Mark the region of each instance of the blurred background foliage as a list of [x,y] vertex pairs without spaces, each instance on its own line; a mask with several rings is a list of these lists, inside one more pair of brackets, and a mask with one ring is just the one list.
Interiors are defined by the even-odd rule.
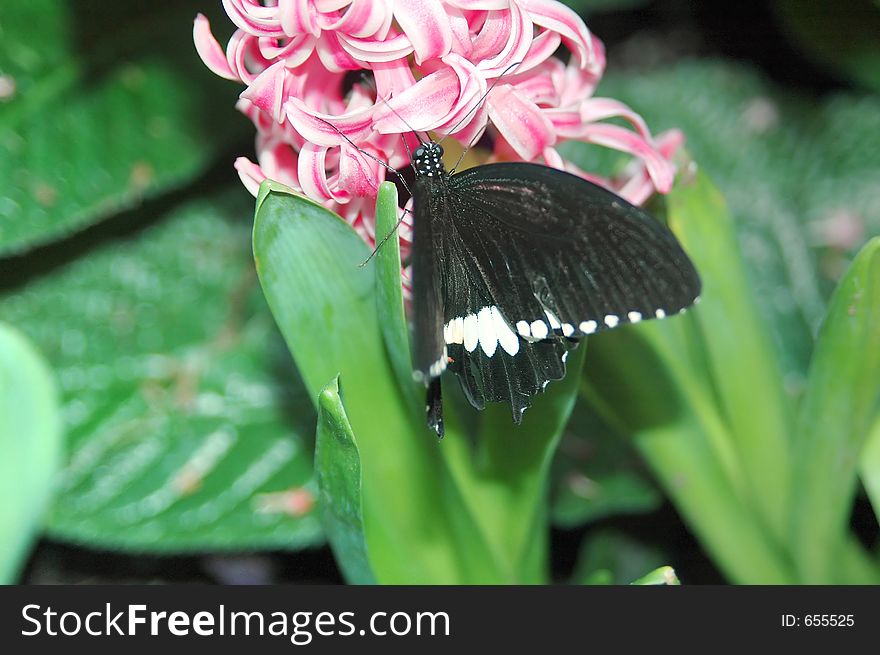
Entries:
[[[232,108],[239,89],[206,71],[191,44],[191,20],[201,10],[221,36],[232,29],[217,1],[196,0],[172,3],[37,0],[0,5],[0,467],[7,492],[0,510],[0,581],[37,582],[203,580],[242,582],[371,580],[360,513],[319,512],[326,489],[375,457],[358,433],[359,410],[343,373],[338,390],[325,370],[301,363],[302,381],[261,290],[250,250],[254,204],[231,169],[234,156],[252,152],[252,127]],[[880,230],[880,11],[871,0],[692,3],[675,0],[570,0],[608,47],[609,70],[598,93],[623,99],[643,115],[652,129],[682,128],[694,166],[684,166],[686,180],[668,200],[655,202],[706,266],[723,302],[701,306],[688,321],[624,329],[590,340],[581,388],[558,392],[579,396],[549,469],[548,517],[554,527],[520,563],[528,570],[546,556],[551,580],[581,583],[628,583],[667,563],[683,582],[876,581],[880,490],[879,351],[880,257],[876,240],[855,256]],[[498,497],[470,473],[453,437],[443,444],[446,471],[466,492],[451,501],[441,486],[428,489],[446,510],[477,511],[472,525],[450,527],[456,535],[484,535],[478,503],[501,515],[524,499]],[[567,154],[585,168],[619,165],[590,147],[572,147]],[[677,368],[662,358],[665,343],[690,352]],[[318,460],[333,463],[314,475],[315,427],[320,415]],[[353,508],[372,501],[340,487]],[[337,567],[327,536],[348,554]],[[721,221],[708,235],[692,217]],[[516,554],[499,555],[490,537],[484,548],[510,564]],[[509,537],[522,527],[513,522],[493,529]],[[532,442],[509,433],[508,450]],[[533,442],[531,453],[552,452],[551,443]],[[525,472],[494,470],[494,481]],[[455,566],[483,566],[475,545],[473,561]]]

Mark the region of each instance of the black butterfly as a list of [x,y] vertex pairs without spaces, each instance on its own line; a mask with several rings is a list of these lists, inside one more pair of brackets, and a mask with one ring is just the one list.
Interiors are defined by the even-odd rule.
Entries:
[[470,404],[481,410],[487,402],[509,402],[515,423],[519,423],[533,396],[564,376],[566,355],[584,336],[622,324],[678,314],[697,300],[702,286],[697,271],[671,232],[643,210],[580,177],[546,166],[527,163],[491,163],[450,175],[442,163],[443,148],[431,141],[414,149],[414,232],[412,256],[415,378],[427,384],[427,424],[441,437],[444,431],[439,377],[448,368],[455,373]]

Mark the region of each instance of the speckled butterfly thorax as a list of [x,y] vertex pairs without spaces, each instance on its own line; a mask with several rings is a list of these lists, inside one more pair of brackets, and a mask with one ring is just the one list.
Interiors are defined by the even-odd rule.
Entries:
[[609,191],[572,174],[542,165],[527,163],[493,163],[450,174],[442,164],[443,148],[436,142],[423,142],[412,152],[413,188],[412,306],[414,331],[413,376],[427,386],[427,418],[429,426],[442,437],[443,429],[440,377],[448,369],[456,375],[469,402],[480,410],[489,402],[509,402],[515,424],[520,422],[534,395],[565,375],[566,354],[585,336],[621,325],[679,314],[698,299],[702,283],[693,265],[669,229],[644,211]]

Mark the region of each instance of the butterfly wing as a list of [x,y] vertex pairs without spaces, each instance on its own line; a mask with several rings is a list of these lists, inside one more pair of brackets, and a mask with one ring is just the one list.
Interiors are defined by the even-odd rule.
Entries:
[[[482,409],[486,402],[508,401],[517,424],[534,395],[565,374],[565,356],[581,337],[624,323],[676,314],[695,302],[701,287],[697,272],[671,232],[645,212],[612,193],[574,175],[536,164],[513,163],[479,166],[441,180],[417,180],[414,255],[414,306],[416,334],[416,368],[427,380],[437,377],[447,366],[455,372],[471,405]],[[428,414],[439,414],[439,385],[430,385]]]

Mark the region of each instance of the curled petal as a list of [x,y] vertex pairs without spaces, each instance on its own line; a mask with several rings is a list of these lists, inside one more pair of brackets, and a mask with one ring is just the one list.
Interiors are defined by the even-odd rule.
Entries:
[[284,101],[284,83],[287,72],[284,61],[278,61],[260,74],[239,97],[250,101],[256,107],[270,115],[279,123],[283,121],[282,105]]
[[[474,51],[471,56],[480,62],[476,65],[487,76],[497,76],[508,72],[511,66],[516,65],[515,71],[520,68],[533,40],[533,26],[528,17],[515,2],[512,2],[508,11],[491,12],[474,44]],[[484,39],[485,34],[491,35]]]
[[594,69],[597,64],[591,35],[583,21],[574,11],[561,3],[551,0],[513,0],[518,4],[523,7],[535,24],[559,33],[566,44],[577,56],[581,68]]
[[440,125],[456,104],[461,90],[458,77],[452,68],[444,68],[423,78],[388,101],[387,105],[377,107],[375,129],[382,133],[431,130]]
[[211,33],[209,20],[200,12],[194,20],[193,37],[197,53],[208,68],[217,75],[223,78],[235,81],[240,81],[230,66],[221,47]]
[[223,0],[223,7],[235,25],[246,32],[254,36],[269,36],[280,37],[284,35],[278,15],[278,8],[264,6],[257,0]]
[[452,38],[452,42],[451,51],[465,57],[471,58],[473,50],[473,44],[470,31],[470,27],[466,16],[458,9],[454,7],[447,7],[447,12],[449,19]]
[[365,155],[357,149],[346,143],[341,146],[340,155],[338,187],[353,196],[362,197],[375,197],[378,192],[378,186],[381,181],[379,164]]
[[583,132],[583,122],[579,113],[577,110],[560,109],[544,109],[543,113],[551,122],[558,138],[562,139],[577,138],[581,136]]
[[527,52],[519,64],[514,71],[514,73],[524,73],[530,71],[549,59],[557,50],[561,42],[561,38],[558,33],[550,31],[544,31],[532,40]]
[[[329,24],[326,29],[341,32],[351,36],[361,38],[372,37],[384,30],[387,33],[393,19],[392,2],[388,0],[353,0],[343,15],[337,20]],[[378,40],[383,40],[384,36]]]
[[622,102],[608,98],[591,98],[582,103],[580,109],[580,118],[585,123],[590,123],[614,117],[620,117],[629,121],[644,138],[650,140],[651,135],[644,119]]
[[670,190],[673,180],[674,168],[653,146],[650,142],[631,130],[613,124],[596,123],[584,127],[581,138],[586,141],[631,154],[642,160],[650,177],[658,191],[665,194]]
[[[365,62],[388,62],[407,57],[414,49],[406,34],[399,34],[382,41],[378,41],[370,39],[360,39],[339,34],[339,44],[351,58]],[[356,68],[363,68],[361,64]]]
[[237,30],[227,44],[226,56],[230,67],[241,81],[250,84],[270,63],[261,56],[259,49],[258,38],[242,30]]
[[325,33],[317,44],[316,50],[319,56],[321,62],[328,71],[333,72],[342,72],[348,70],[356,70],[363,67],[362,63],[358,61],[349,54],[344,47],[339,35],[335,33]]
[[258,195],[259,188],[261,184],[267,177],[263,172],[259,165],[255,164],[245,157],[238,157],[235,161],[234,166],[237,171],[242,182],[248,192],[255,197]]
[[[617,192],[631,203],[639,205],[643,203],[657,190],[642,161],[635,159],[623,174],[624,182],[618,186]],[[656,138],[654,145],[662,157],[669,162],[684,143],[684,134],[679,130],[673,129],[662,133]]]
[[311,0],[278,0],[278,12],[280,25],[284,33],[290,36],[304,35],[306,34],[316,37],[320,36],[321,31],[315,19],[314,11]]
[[326,158],[328,148],[310,143],[306,143],[299,154],[297,172],[299,181],[304,194],[319,202],[331,201],[335,199],[328,182],[326,170]]
[[404,58],[388,62],[374,62],[370,64],[374,77],[378,98],[386,100],[413,86],[417,82],[408,63]]
[[297,98],[288,98],[285,108],[289,120],[294,129],[307,141],[325,147],[336,146],[346,142],[346,138],[356,143],[366,140],[370,136],[372,129],[372,118],[373,108],[363,109],[341,115],[324,114],[311,109],[302,101]]
[[413,47],[415,60],[418,65],[428,59],[442,57],[450,52],[452,46],[453,36],[449,19],[440,0],[408,0],[395,3],[394,16]]
[[499,10],[506,9],[510,6],[511,0],[447,0],[447,4],[465,10]]
[[[458,132],[467,120],[477,111],[478,105],[483,105],[488,86],[484,77],[469,60],[452,53],[443,60],[458,77],[459,91],[457,102],[444,122],[436,127],[445,131],[449,134]],[[475,128],[481,131],[486,125]]]
[[496,86],[489,95],[488,106],[489,115],[494,125],[520,158],[526,161],[531,161],[541,154],[544,149],[555,142],[555,134],[552,123],[543,114],[539,107],[518,93],[508,84]]
[[302,34],[291,38],[285,44],[278,46],[278,39],[267,37],[260,37],[258,41],[260,53],[265,59],[270,60],[282,59],[288,68],[295,68],[303,64],[309,57],[314,50],[316,43],[316,38],[308,34]]

